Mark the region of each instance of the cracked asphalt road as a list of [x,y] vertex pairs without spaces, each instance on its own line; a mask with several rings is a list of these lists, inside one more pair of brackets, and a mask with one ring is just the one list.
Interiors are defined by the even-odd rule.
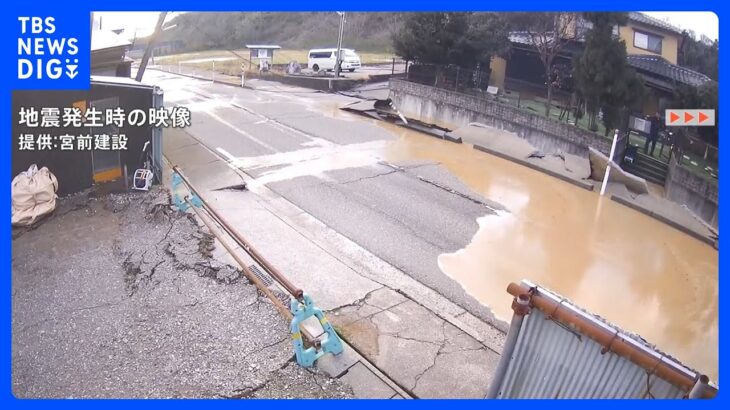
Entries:
[[[305,96],[260,92],[201,81],[153,71],[148,80],[164,88],[166,103],[186,106],[192,111],[192,125],[184,131],[255,179],[254,183],[263,184],[331,228],[478,317],[493,323],[494,318],[490,311],[466,292],[459,283],[443,273],[438,265],[438,255],[454,252],[467,246],[478,229],[477,218],[503,208],[476,194],[438,163],[386,164],[379,148],[398,138],[397,134],[373,122],[339,110],[340,106],[354,99],[338,95],[310,93]],[[173,139],[165,142],[165,155],[183,156]]]
[[461,285],[442,273],[437,263],[438,255],[457,251],[466,245],[478,228],[476,218],[492,212],[499,207],[475,195],[469,198],[461,191],[444,189],[448,186],[457,186],[449,173],[434,163],[406,165],[397,169],[384,165],[344,169],[325,173],[323,177],[305,176],[269,184],[269,187],[318,219],[429,287],[437,291],[476,315],[486,318],[490,317],[488,310],[467,295]]
[[185,397],[208,398],[290,397],[331,398],[351,397],[350,388],[321,374],[300,368],[293,360],[287,325],[267,300],[235,270],[209,258],[213,240],[188,217],[171,211],[165,191],[155,190],[150,192],[106,197],[95,199],[82,194],[61,201],[55,214],[35,229],[16,233],[13,245],[12,389],[16,397],[31,398],[74,397],[137,397]]

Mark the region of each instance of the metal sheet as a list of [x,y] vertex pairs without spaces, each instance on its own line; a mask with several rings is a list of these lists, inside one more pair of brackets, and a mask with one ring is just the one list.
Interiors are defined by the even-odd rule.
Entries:
[[[152,165],[154,174],[158,181],[162,181],[162,167],[163,169],[162,156],[163,146],[162,144],[163,132],[161,127],[152,127]],[[164,92],[156,86],[152,94],[152,107],[156,109],[164,107]]]
[[523,321],[517,342],[499,391],[498,398],[682,398],[687,392],[653,375],[629,360],[612,353],[601,354],[602,346],[591,339],[547,318],[545,314],[536,308]]

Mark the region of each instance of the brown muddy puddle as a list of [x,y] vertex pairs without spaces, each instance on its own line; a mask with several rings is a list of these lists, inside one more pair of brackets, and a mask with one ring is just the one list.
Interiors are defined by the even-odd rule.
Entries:
[[637,333],[663,350],[717,380],[718,370],[718,254],[715,249],[668,226],[620,204],[541,173],[475,150],[468,146],[437,140],[412,131],[383,124],[401,138],[385,147],[384,156],[387,161],[414,160],[432,160],[440,163],[476,192],[505,206],[510,211],[478,218],[479,228],[468,247],[451,254],[442,254],[438,261],[441,270],[461,284],[467,292],[492,309],[498,318],[507,321],[511,318],[511,296],[506,293],[507,284],[525,279],[554,290],[586,309],[605,318],[626,330]]
[[298,151],[236,160],[243,168],[285,166],[257,178],[250,187],[303,175],[321,175],[328,170],[373,164],[383,160],[390,162],[425,160],[438,162],[476,192],[505,206],[509,211],[478,218],[479,228],[469,245],[454,253],[440,255],[438,262],[441,270],[461,284],[467,292],[491,309],[498,318],[507,321],[511,318],[511,296],[505,291],[508,284],[526,279],[560,293],[582,307],[605,318],[626,330],[637,333],[663,350],[716,380],[718,374],[718,254],[715,249],[666,225],[617,203],[544,174],[473,149],[469,145],[446,142],[390,124],[343,112],[333,104],[309,104],[308,109],[345,121],[368,121],[392,132],[398,139],[342,146],[314,140],[309,148]]

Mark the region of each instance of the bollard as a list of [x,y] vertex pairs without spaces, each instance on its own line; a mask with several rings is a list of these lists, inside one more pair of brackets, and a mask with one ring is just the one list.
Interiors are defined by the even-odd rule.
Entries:
[[[327,353],[331,353],[335,355],[342,353],[343,349],[343,345],[339,337],[320,309],[315,306],[311,298],[304,292],[301,302],[295,299],[291,299],[290,306],[291,312],[293,316],[290,327],[291,335],[297,362],[301,367],[312,367],[318,358]],[[301,331],[301,323],[308,318],[313,316],[316,317],[319,321],[324,331],[327,335],[327,339],[322,342],[320,346],[314,346],[304,349]]]

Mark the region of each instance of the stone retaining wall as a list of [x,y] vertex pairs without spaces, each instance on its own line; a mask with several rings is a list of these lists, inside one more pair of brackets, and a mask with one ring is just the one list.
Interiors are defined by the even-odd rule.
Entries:
[[667,198],[675,202],[685,205],[702,219],[714,227],[718,227],[718,186],[717,181],[712,181],[695,174],[677,163],[676,158],[671,159],[668,169],[668,175],[665,184],[665,194]]
[[[407,117],[453,129],[461,127],[473,122],[479,122],[497,128],[513,132],[545,152],[552,152],[560,150],[574,154],[587,156],[588,147],[593,147],[608,155],[611,144],[611,140],[595,133],[584,130],[566,123],[554,120],[538,113],[532,113],[526,110],[508,105],[483,97],[466,94],[393,78],[390,82],[390,97],[398,109]],[[615,157],[619,158],[624,154],[618,151]]]

